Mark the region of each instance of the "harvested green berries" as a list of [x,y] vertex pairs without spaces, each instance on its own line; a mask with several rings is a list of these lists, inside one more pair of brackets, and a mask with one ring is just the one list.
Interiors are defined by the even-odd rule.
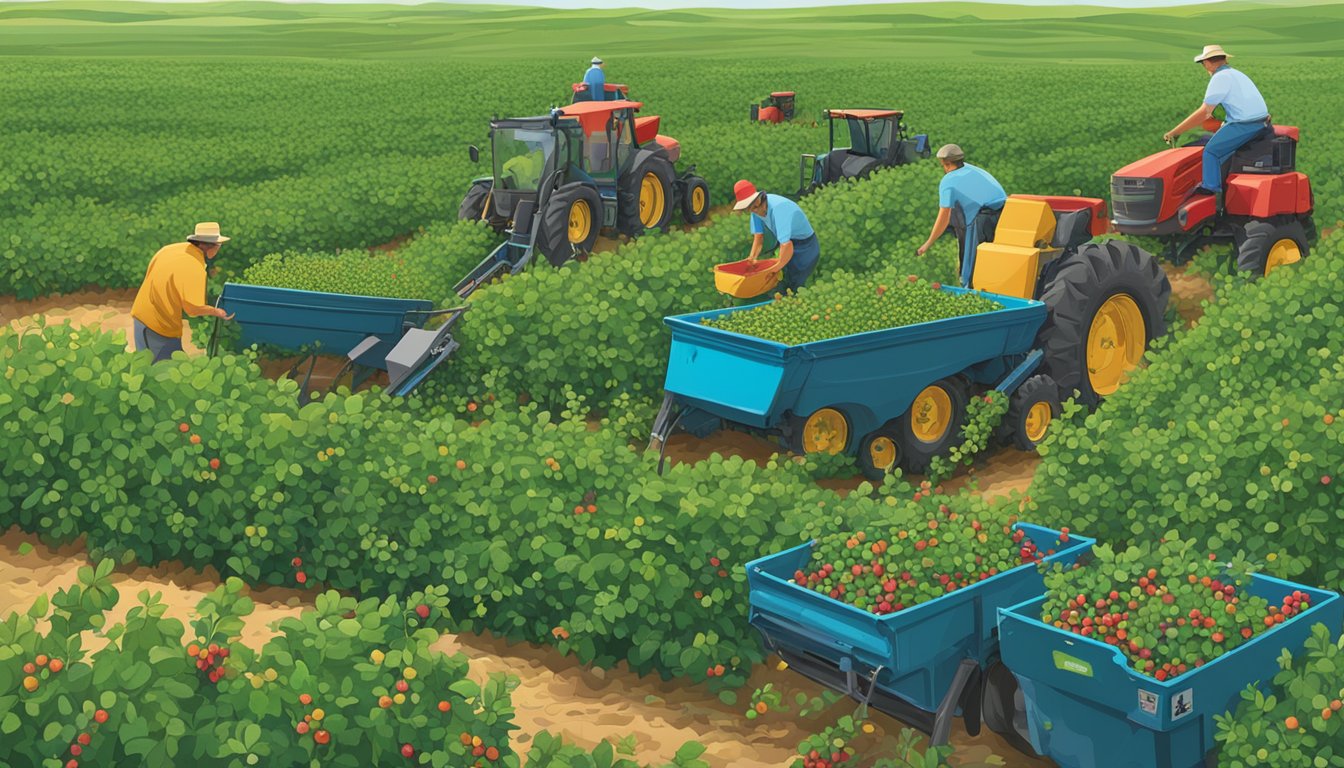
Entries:
[[1014,525],[1016,516],[998,521],[964,517],[944,505],[914,526],[833,534],[818,539],[806,570],[799,570],[793,575],[796,584],[878,615],[895,613],[977,583],[1027,563],[1037,563],[1070,544],[1068,531],[1062,531],[1058,540],[1035,542]]
[[1244,563],[1218,563],[1213,555],[1201,554],[1192,543],[1173,540],[1156,545],[1138,545],[1118,554],[1105,545],[1094,548],[1095,562],[1087,568],[1046,574],[1047,598],[1042,608],[1041,620],[1065,631],[1099,640],[1120,649],[1133,668],[1160,681],[1170,679],[1207,663],[1247,642],[1254,636],[1310,608],[1309,595],[1296,589],[1274,604],[1244,591],[1250,583],[1250,568]]
[[799,289],[796,293],[778,294],[772,303],[755,308],[732,312],[701,322],[706,325],[789,345],[794,345],[855,334],[999,310],[1003,306],[977,292],[955,293],[944,291],[939,283],[929,283],[913,275],[887,283],[885,279],[838,273],[825,283]]

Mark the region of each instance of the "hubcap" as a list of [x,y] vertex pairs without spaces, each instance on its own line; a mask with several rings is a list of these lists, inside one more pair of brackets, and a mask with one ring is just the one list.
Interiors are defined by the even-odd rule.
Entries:
[[894,441],[886,436],[878,436],[871,441],[869,447],[869,455],[870,463],[875,469],[889,470],[895,464],[897,453]]
[[588,202],[581,199],[575,201],[570,208],[568,220],[568,238],[570,243],[576,244],[585,242],[591,232],[592,220],[592,212]]
[[696,186],[692,192],[691,201],[691,207],[693,212],[698,216],[704,210],[706,203],[706,197],[704,188]]
[[650,171],[642,178],[639,198],[640,216],[642,224],[646,227],[654,227],[660,222],[663,216],[665,203],[662,185],[658,177]]
[[802,439],[802,446],[805,453],[818,453],[837,454],[844,450],[848,440],[848,425],[844,416],[837,410],[829,408],[822,408],[811,415],[804,424]]
[[1093,391],[1103,396],[1112,394],[1118,389],[1125,375],[1138,364],[1142,356],[1146,340],[1146,329],[1142,314],[1136,302],[1126,294],[1120,293],[1112,296],[1104,302],[1093,318],[1088,335],[1086,351],[1086,365]]
[[950,395],[941,386],[931,385],[919,393],[911,407],[911,430],[915,437],[925,443],[937,443],[947,434],[952,418],[952,403]]
[[1278,267],[1299,262],[1302,258],[1300,249],[1297,243],[1289,237],[1276,242],[1272,247],[1267,257],[1264,273],[1267,276]]
[[1026,415],[1025,422],[1025,432],[1028,439],[1034,443],[1039,443],[1045,436],[1048,427],[1052,419],[1052,410],[1050,404],[1045,402],[1037,402],[1031,406]]

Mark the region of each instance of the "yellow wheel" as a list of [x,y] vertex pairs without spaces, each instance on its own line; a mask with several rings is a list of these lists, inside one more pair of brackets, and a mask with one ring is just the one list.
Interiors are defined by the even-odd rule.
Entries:
[[1130,370],[1137,366],[1145,351],[1147,336],[1142,312],[1133,298],[1123,293],[1116,293],[1106,300],[1094,315],[1088,334],[1086,350],[1086,365],[1092,390],[1098,395],[1106,396],[1114,393]]
[[893,466],[897,456],[896,443],[889,437],[881,435],[870,441],[868,448],[868,461],[874,468],[888,470]]
[[570,208],[568,218],[568,241],[575,244],[585,242],[591,233],[593,224],[593,212],[587,200],[577,198]]
[[900,457],[900,450],[893,435],[884,428],[866,436],[860,444],[858,459],[859,468],[867,478],[875,483],[881,483],[886,474],[894,469]]
[[1278,267],[1296,263],[1302,260],[1302,254],[1301,249],[1296,241],[1290,238],[1284,238],[1274,243],[1270,250],[1265,263],[1264,275],[1268,276],[1272,271]]
[[849,427],[846,417],[839,411],[832,408],[822,408],[810,415],[803,425],[799,442],[803,453],[818,453],[837,454],[845,450],[849,440]]
[[940,442],[947,434],[952,424],[954,412],[952,399],[948,392],[940,386],[936,384],[925,388],[916,397],[911,407],[910,427],[913,434],[920,441],[931,444]]
[[697,187],[692,190],[691,201],[691,207],[693,212],[697,215],[703,213],[707,202],[705,190],[703,187]]
[[1031,406],[1026,415],[1024,429],[1027,438],[1034,443],[1038,443],[1043,440],[1053,416],[1052,409],[1049,403],[1043,402],[1037,402]]
[[641,181],[639,198],[640,220],[644,227],[651,228],[660,225],[663,219],[666,205],[665,192],[662,181],[654,172],[646,172]]

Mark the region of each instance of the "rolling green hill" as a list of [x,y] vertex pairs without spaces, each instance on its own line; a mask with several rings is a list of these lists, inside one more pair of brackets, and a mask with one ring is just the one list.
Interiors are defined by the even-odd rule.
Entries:
[[607,57],[736,55],[811,56],[830,58],[1076,60],[1080,61],[1181,60],[1207,42],[1216,41],[1241,54],[1303,57],[1340,55],[1344,29],[1344,5],[1235,2],[1130,11],[1089,6],[1051,7],[963,3],[929,3],[778,10],[564,11],[550,9],[429,3],[416,6],[232,2],[179,4],[58,0],[54,2],[0,3],[0,53],[14,55],[140,56],[147,55],[223,55],[435,59],[447,57],[531,58],[600,53]]

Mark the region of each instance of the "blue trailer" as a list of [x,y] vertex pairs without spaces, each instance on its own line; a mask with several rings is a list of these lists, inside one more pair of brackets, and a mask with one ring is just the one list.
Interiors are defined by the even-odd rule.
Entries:
[[[1043,593],[1043,577],[1035,564],[1025,564],[938,598],[882,617],[816,592],[793,581],[794,572],[805,569],[816,542],[807,543],[748,563],[749,621],[761,634],[766,648],[780,656],[797,672],[930,733],[934,744],[946,743],[955,716],[962,715],[967,731],[974,735],[980,728],[983,680],[1003,673],[998,662],[997,611]],[[1090,553],[1094,540],[1073,535],[1044,561],[1069,566]],[[1016,527],[1044,549],[1060,538],[1060,531],[1020,523]]]
[[[1048,376],[1034,374],[1043,354],[1033,346],[1047,315],[1047,306],[1040,301],[986,293],[1003,308],[994,311],[857,334],[791,346],[704,325],[701,321],[752,309],[760,304],[664,318],[672,333],[663,404],[652,431],[653,446],[664,449],[668,438],[679,428],[701,438],[725,424],[778,437],[784,447],[798,453],[821,452],[855,454],[863,471],[876,479],[895,464],[913,473],[926,471],[932,459],[958,443],[969,398],[992,387],[1014,397],[1007,422],[1020,446],[1033,449],[1060,408],[1058,388]],[[941,290],[959,295],[968,289],[944,286]]]
[[1255,575],[1247,591],[1276,604],[1297,589],[1310,595],[1310,608],[1204,665],[1162,682],[1132,669],[1120,650],[1102,642],[1062,630],[1040,620],[1044,598],[1039,596],[1001,610],[998,622],[1002,657],[1020,685],[1025,731],[1033,752],[1050,758],[1064,768],[1202,768],[1214,748],[1215,716],[1235,708],[1241,692],[1250,684],[1267,684],[1279,670],[1277,659],[1282,650],[1300,651],[1315,624],[1324,623],[1337,638],[1344,620],[1344,603],[1336,593],[1295,584],[1267,576]]

